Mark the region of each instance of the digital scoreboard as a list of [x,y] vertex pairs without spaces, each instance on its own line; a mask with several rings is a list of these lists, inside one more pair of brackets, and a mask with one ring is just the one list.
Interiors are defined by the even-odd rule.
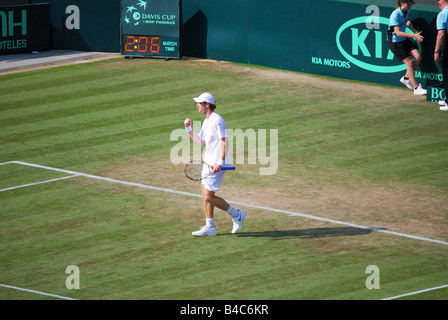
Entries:
[[159,57],[162,58],[180,58],[179,44],[180,24],[180,0],[121,0],[121,54],[125,56]]

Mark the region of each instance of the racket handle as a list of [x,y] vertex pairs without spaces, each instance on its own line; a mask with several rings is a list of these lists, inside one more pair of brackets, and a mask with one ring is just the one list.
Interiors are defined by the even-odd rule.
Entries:
[[233,167],[222,167],[221,170],[234,170],[237,168]]

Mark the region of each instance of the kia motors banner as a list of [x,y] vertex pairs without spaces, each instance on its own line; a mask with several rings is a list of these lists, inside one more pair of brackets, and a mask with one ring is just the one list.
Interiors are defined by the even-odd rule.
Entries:
[[[325,23],[327,29],[319,31],[323,36],[327,34],[328,40],[325,49],[309,41],[312,53],[309,58],[310,64],[308,72],[352,79],[399,85],[399,79],[406,73],[406,66],[395,58],[388,46],[387,35],[390,15],[395,8],[391,5],[387,6],[374,5],[375,1],[368,1],[364,4],[345,3],[338,1],[328,1],[329,11],[333,12],[332,18]],[[411,11],[410,19],[417,30],[421,31],[424,38],[423,43],[419,43],[414,40],[423,57],[420,67],[416,71],[416,80],[425,87],[442,81],[440,65],[433,61],[433,54],[436,34],[435,21],[437,13],[436,8],[428,7],[434,10],[418,11],[416,5]],[[414,33],[409,28],[405,32]]]
[[[193,2],[185,1],[182,9],[183,21],[183,55],[200,55],[204,58],[241,62],[315,74],[401,86],[399,80],[405,73],[405,65],[397,61],[388,47],[387,36],[390,15],[395,9],[396,1],[392,0],[322,0],[318,1],[300,0],[233,0],[219,1],[197,0]],[[436,32],[435,21],[439,10],[435,1],[424,4],[417,0],[411,11],[410,19],[416,28],[421,31],[425,39],[418,47],[424,57],[416,73],[417,81],[425,87],[431,84],[440,83],[442,78],[439,64],[433,61],[433,55]],[[197,49],[201,45],[201,50]]]

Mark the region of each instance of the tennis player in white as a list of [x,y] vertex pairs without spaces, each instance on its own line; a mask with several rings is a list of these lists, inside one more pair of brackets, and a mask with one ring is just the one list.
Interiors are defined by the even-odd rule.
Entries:
[[223,199],[215,195],[221,184],[225,171],[220,168],[230,164],[228,152],[228,141],[226,125],[224,119],[214,111],[216,107],[214,97],[209,93],[203,93],[198,97],[193,99],[197,104],[198,112],[203,113],[206,119],[204,121],[200,132],[196,134],[191,127],[192,120],[189,118],[184,121],[185,128],[194,142],[201,146],[205,143],[206,147],[202,160],[213,167],[213,173],[202,180],[202,189],[203,203],[206,219],[206,225],[199,230],[192,233],[195,236],[213,236],[217,235],[216,227],[214,224],[214,208],[216,207],[228,213],[232,217],[233,225],[232,233],[237,233],[241,228],[246,215],[246,211],[236,210]]

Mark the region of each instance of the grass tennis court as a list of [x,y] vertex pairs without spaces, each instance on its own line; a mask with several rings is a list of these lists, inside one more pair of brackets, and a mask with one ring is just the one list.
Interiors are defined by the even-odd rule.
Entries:
[[[304,299],[384,299],[448,284],[448,169],[448,114],[404,88],[375,85],[236,64],[210,61],[130,59],[119,59],[0,76],[0,285],[0,299],[60,299],[7,287],[11,286],[76,299],[217,299],[299,300]],[[202,121],[191,98],[205,91],[212,92],[217,99],[217,109],[231,129],[278,129],[279,172],[272,176],[259,176],[260,164],[238,164],[235,172],[227,173],[218,195],[242,205],[249,214],[240,233],[231,235],[232,221],[225,212],[215,212],[218,237],[196,238],[190,235],[204,222],[200,185],[185,178],[182,165],[172,165],[169,152],[177,142],[170,140],[170,133],[183,126],[184,118]],[[72,264],[80,268],[80,289],[67,290],[65,269]],[[401,299],[448,299],[448,287],[407,296]],[[378,266],[380,289],[367,289],[368,266]]]

